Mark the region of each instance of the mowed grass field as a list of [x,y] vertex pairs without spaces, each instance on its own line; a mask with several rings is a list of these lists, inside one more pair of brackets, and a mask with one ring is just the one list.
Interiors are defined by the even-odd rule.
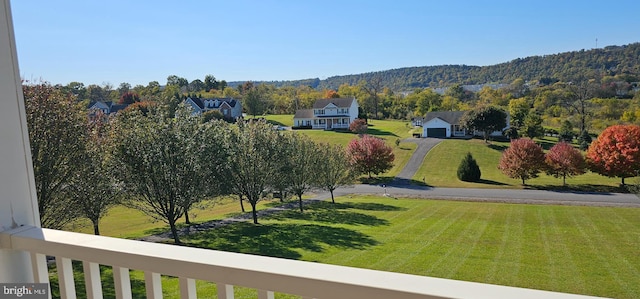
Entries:
[[[427,155],[413,179],[431,186],[444,187],[479,188],[523,188],[546,189],[557,189],[562,187],[562,178],[557,178],[541,173],[538,178],[530,179],[526,181],[527,186],[522,186],[520,179],[512,179],[503,174],[497,167],[503,150],[509,146],[508,142],[492,142],[488,144],[482,140],[476,139],[469,140],[447,139],[434,147]],[[619,192],[620,178],[608,178],[595,173],[587,172],[588,173],[566,179],[567,187],[574,190],[595,191],[612,191]],[[478,163],[482,173],[481,181],[477,183],[463,182],[457,179],[457,168],[467,152],[471,153]],[[545,148],[551,147],[556,141],[550,139],[538,140]],[[625,182],[630,183],[638,182],[638,178],[628,178]]]
[[366,197],[340,197],[335,205],[325,202],[313,205],[302,214],[292,210],[260,220],[260,225],[241,223],[186,238],[186,242],[191,246],[357,267],[502,285],[620,298],[640,298],[640,208],[624,208],[509,204],[401,199]]

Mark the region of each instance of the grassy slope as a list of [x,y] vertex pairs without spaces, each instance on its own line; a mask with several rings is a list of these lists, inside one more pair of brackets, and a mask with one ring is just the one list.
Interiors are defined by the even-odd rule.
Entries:
[[402,199],[396,200],[379,197],[338,198],[338,204],[321,203],[301,214],[295,211],[286,212],[262,221],[261,225],[240,224],[215,230],[188,239],[193,246],[397,272],[556,291],[622,298],[639,298],[640,284],[634,283],[640,275],[640,256],[636,253],[640,240],[640,209],[628,208],[617,208],[479,203]]
[[[501,151],[508,147],[508,142],[492,142],[488,145],[481,140],[455,140],[451,139],[443,141],[428,153],[420,169],[414,177],[415,180],[422,181],[431,186],[448,187],[487,188],[522,188],[520,180],[509,178],[500,172],[497,166],[501,156]],[[571,178],[567,178],[567,184],[574,189],[614,191],[620,182],[619,178],[608,178],[591,172]],[[467,152],[471,152],[479,164],[482,174],[482,183],[472,183],[459,181],[456,175],[458,165]],[[556,188],[562,186],[562,179],[554,177],[541,173],[539,178],[532,179],[525,181],[530,188]],[[550,140],[542,140],[543,147],[548,148],[554,143]]]

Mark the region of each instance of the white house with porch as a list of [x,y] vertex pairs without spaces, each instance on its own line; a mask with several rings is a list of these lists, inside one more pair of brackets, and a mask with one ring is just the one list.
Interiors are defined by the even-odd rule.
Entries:
[[310,127],[314,129],[323,129],[327,130],[336,129],[348,129],[351,122],[353,122],[358,116],[359,105],[355,98],[330,98],[328,99],[320,99],[315,102],[312,109],[301,109],[297,110],[294,116],[294,127]]
[[[371,270],[309,262],[147,242],[85,234],[42,228],[40,220],[21,83],[9,0],[0,0],[0,92],[0,191],[0,283],[22,284],[30,286],[34,283],[49,283],[49,275],[57,275],[61,299],[86,298],[103,299],[102,267],[112,268],[113,287],[110,291],[119,299],[133,299],[130,268],[144,272],[144,298],[163,299],[163,275],[177,277],[180,298],[188,299],[197,298],[196,280],[215,282],[218,299],[234,299],[234,287],[239,286],[255,289],[259,299],[273,299],[275,292],[297,295],[302,298],[393,298],[397,299],[480,298],[536,298],[575,299],[592,297],[439,278]],[[55,260],[56,268],[55,274],[48,272],[47,255]],[[76,278],[81,278],[78,284],[84,286],[84,293],[76,291]],[[50,288],[45,286],[46,298],[51,298]],[[73,266],[72,261],[81,262],[81,269]],[[17,296],[8,295],[2,298],[13,298]]]

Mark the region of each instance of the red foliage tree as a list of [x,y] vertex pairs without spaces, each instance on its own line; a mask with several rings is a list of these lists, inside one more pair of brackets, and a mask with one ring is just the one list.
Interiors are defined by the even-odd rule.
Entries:
[[546,171],[547,174],[552,175],[557,178],[562,177],[563,179],[563,185],[566,185],[566,176],[571,177],[576,175],[585,174],[585,159],[579,151],[569,144],[565,142],[559,142],[551,148],[545,156],[545,162],[547,166]]
[[363,174],[367,174],[370,179],[372,173],[377,175],[388,170],[393,167],[393,162],[395,157],[390,146],[387,146],[382,139],[370,136],[371,135],[365,135],[361,138],[351,140],[347,148],[347,153],[349,162],[355,173]]
[[358,134],[362,134],[366,133],[367,129],[367,124],[366,120],[359,118],[358,118],[351,122],[349,126],[349,130],[353,132]]
[[138,94],[133,92],[126,92],[121,96],[119,101],[118,104],[124,104],[129,105],[138,102],[140,102],[140,98]]
[[512,178],[519,178],[522,180],[522,184],[525,185],[525,180],[528,179],[538,177],[539,172],[544,169],[544,153],[541,147],[532,140],[527,138],[520,139],[516,139],[511,141],[510,147],[504,151],[500,160],[498,168],[506,175]]
[[626,177],[632,177],[637,175],[640,168],[640,126],[634,125],[615,125],[605,129],[589,147],[586,156],[589,169],[604,176],[621,178],[621,182],[624,186]]

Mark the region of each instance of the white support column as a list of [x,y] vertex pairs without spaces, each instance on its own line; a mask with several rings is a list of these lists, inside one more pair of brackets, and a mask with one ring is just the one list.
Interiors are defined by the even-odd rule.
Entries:
[[86,261],[83,261],[83,270],[85,279],[85,283],[86,293],[88,299],[103,299],[101,279],[100,266],[99,264]]
[[115,291],[116,299],[132,299],[132,294],[130,276],[128,268],[125,268],[114,266],[113,269],[114,287]]
[[181,299],[196,299],[197,297],[195,280],[193,279],[181,277],[179,279],[180,289]]
[[[19,73],[15,40],[9,0],[0,0],[0,141],[0,206],[0,232],[24,225],[40,226],[39,216],[27,128],[25,109]],[[0,244],[0,282],[33,282],[34,278],[29,253],[10,251],[11,244],[6,240]]]
[[262,290],[258,290],[258,299],[274,299],[274,293],[271,291]]
[[234,286],[232,285],[225,284],[221,283],[217,283],[217,289],[218,299],[234,299]]
[[71,259],[67,258],[60,257],[56,257],[56,266],[58,274],[59,285],[60,293],[61,298],[70,299],[75,299],[76,295],[72,263]]
[[159,273],[150,272],[146,271],[145,274],[145,279],[146,295],[147,299],[163,299],[162,287],[161,276]]

